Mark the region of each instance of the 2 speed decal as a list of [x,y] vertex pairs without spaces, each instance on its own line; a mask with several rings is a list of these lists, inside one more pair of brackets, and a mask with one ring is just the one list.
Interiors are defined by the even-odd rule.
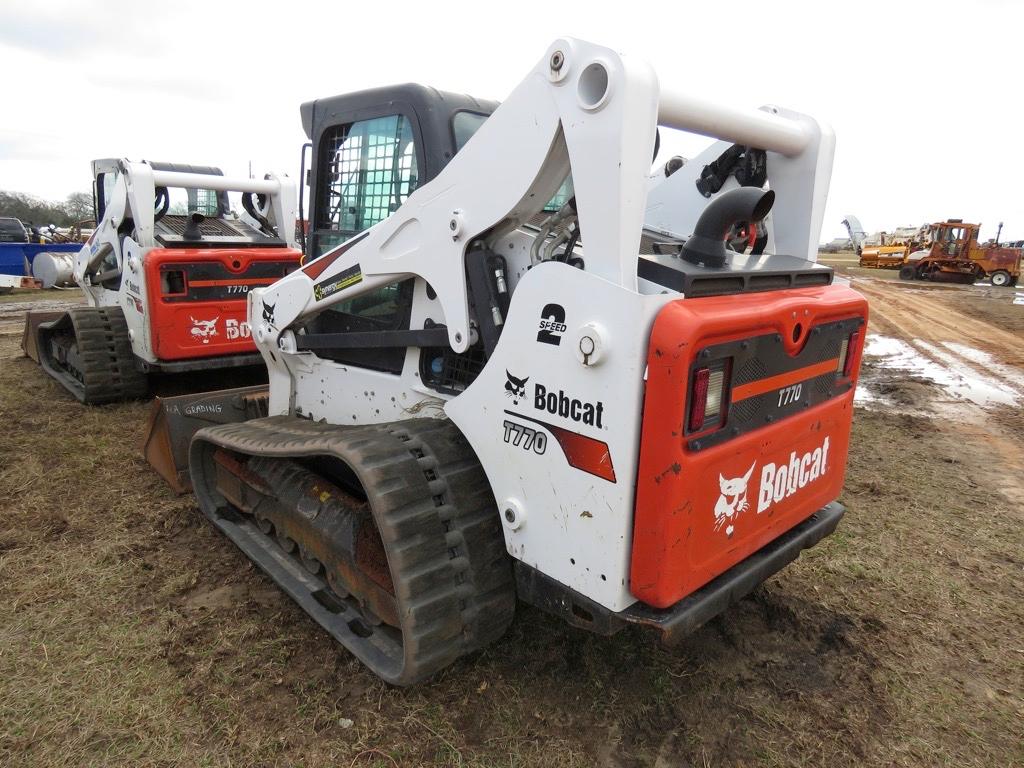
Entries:
[[536,342],[559,346],[563,335],[567,328],[565,321],[566,315],[565,310],[560,304],[550,303],[543,308],[539,324],[539,330],[536,338]]

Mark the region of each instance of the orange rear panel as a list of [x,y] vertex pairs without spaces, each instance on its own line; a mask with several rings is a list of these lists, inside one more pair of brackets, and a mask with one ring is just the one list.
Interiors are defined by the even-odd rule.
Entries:
[[247,320],[247,295],[250,289],[269,285],[299,266],[300,253],[291,248],[160,248],[149,251],[144,260],[148,297],[153,352],[157,359],[167,361],[256,352]]
[[[735,565],[839,496],[845,472],[855,387],[867,316],[867,302],[850,288],[835,286],[676,301],[664,307],[654,322],[649,351],[631,569],[631,591],[639,600],[659,608],[668,607]],[[689,383],[695,369],[725,359],[725,400],[729,405],[723,418],[688,434]],[[842,340],[846,340],[853,366],[850,377],[842,376]],[[847,342],[855,332],[856,344]]]

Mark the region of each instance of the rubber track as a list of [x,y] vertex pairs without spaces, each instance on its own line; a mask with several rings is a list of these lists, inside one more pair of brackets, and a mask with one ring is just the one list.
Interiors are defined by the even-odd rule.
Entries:
[[[103,404],[143,397],[148,391],[147,377],[136,368],[127,326],[122,310],[118,307],[74,308],[57,320],[39,325],[37,341],[42,367],[81,402],[88,404]],[[77,348],[80,378],[52,357],[50,338],[66,338],[73,335]]]
[[[447,420],[417,419],[382,425],[351,427],[315,423],[286,415],[204,428],[192,440],[189,466],[196,496],[204,513],[318,622],[379,676],[391,684],[408,685],[421,681],[469,653],[501,637],[514,616],[515,598],[512,570],[491,488],[475,455],[457,428]],[[371,626],[362,618],[355,600],[340,600],[319,576],[311,576],[294,556],[286,554],[271,536],[261,533],[252,517],[236,512],[215,490],[214,446],[253,456],[297,458],[332,454],[347,464],[356,474],[365,491],[385,547],[395,588],[401,632],[385,625]]]

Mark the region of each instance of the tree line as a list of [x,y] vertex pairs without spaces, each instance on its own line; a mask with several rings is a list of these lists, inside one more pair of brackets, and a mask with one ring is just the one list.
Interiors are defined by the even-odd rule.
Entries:
[[0,217],[11,217],[19,219],[26,225],[47,226],[51,224],[61,227],[70,226],[80,221],[93,219],[93,206],[91,194],[86,192],[71,193],[63,202],[46,201],[25,193],[5,191],[0,191]]

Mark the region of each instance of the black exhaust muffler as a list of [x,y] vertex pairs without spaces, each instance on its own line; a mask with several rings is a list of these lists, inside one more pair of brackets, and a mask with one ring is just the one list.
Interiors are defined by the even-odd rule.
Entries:
[[746,222],[752,226],[764,219],[773,206],[775,195],[773,191],[754,187],[741,187],[724,193],[710,203],[698,219],[694,233],[685,243],[680,253],[680,257],[691,263],[713,268],[720,268],[726,265],[728,257],[726,242],[736,222]]

